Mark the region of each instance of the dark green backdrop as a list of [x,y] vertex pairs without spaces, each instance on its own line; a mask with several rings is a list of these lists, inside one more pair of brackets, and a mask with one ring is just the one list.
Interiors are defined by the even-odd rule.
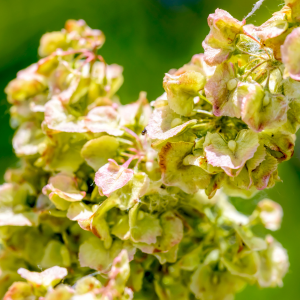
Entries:
[[[147,91],[150,100],[154,99],[162,93],[162,80],[164,73],[170,69],[179,67],[190,60],[191,56],[202,51],[201,43],[208,32],[208,27],[206,21],[207,15],[219,7],[228,11],[236,18],[242,19],[251,9],[256,0],[95,0],[0,0],[0,140],[0,182],[2,182],[4,170],[16,161],[12,151],[11,142],[13,132],[9,126],[8,107],[3,90],[7,83],[14,78],[16,72],[37,60],[37,49],[40,36],[47,31],[60,30],[68,18],[83,19],[93,28],[104,30],[107,40],[101,52],[108,63],[117,63],[124,66],[125,82],[119,93],[124,104],[137,99],[140,90]],[[255,199],[247,200],[233,199],[234,203],[246,212],[251,210],[259,199],[267,197],[279,202],[283,207],[285,215],[283,221],[282,229],[273,235],[288,249],[291,266],[289,272],[284,280],[284,287],[280,288],[260,290],[255,287],[249,287],[236,297],[239,299],[248,300],[277,299],[300,299],[300,260],[299,256],[300,248],[300,196],[300,145],[296,150],[292,160],[281,165],[280,172],[283,183],[278,183],[275,188],[270,191],[260,193]],[[266,0],[259,11],[249,19],[250,23],[260,24],[282,5],[280,0]]]

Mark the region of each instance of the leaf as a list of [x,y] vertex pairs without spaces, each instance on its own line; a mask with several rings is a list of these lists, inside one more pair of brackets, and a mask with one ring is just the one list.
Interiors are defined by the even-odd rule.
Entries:
[[264,161],[254,170],[253,170],[251,174],[255,187],[259,190],[265,189],[268,185],[270,178],[272,175],[277,169],[278,163],[276,159],[272,156],[268,153]]
[[69,267],[71,264],[70,257],[70,253],[66,245],[58,241],[54,240],[50,240],[44,249],[44,255],[41,262],[41,266],[44,268],[50,268],[54,266],[58,266]]

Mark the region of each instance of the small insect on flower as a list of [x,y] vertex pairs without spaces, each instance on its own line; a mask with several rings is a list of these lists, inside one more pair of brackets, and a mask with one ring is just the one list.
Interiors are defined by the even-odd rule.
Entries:
[[144,128],[141,134],[144,135],[148,132],[147,131],[146,128]]

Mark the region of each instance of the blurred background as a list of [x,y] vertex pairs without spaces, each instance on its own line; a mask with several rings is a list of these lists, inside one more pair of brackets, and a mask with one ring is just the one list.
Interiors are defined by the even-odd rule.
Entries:
[[[137,99],[140,89],[148,92],[148,99],[153,100],[163,92],[162,81],[165,72],[172,68],[178,68],[191,59],[192,55],[203,51],[201,44],[209,30],[207,23],[207,16],[217,8],[225,9],[241,21],[251,10],[256,0],[132,0],[128,1],[120,0],[48,0],[44,1],[36,0],[0,0],[0,147],[0,183],[2,183],[5,169],[16,161],[11,144],[13,132],[9,125],[9,109],[3,90],[9,81],[15,77],[17,71],[37,61],[37,49],[41,35],[48,31],[60,30],[68,18],[84,19],[90,27],[103,30],[107,38],[101,53],[109,64],[116,63],[123,66],[125,81],[119,93],[123,103],[127,103]],[[290,270],[284,280],[284,287],[260,290],[254,286],[247,287],[243,292],[237,295],[236,299],[250,300],[281,299],[300,299],[300,259],[299,255],[300,241],[300,142],[298,141],[294,156],[289,162],[280,165],[280,176],[283,182],[276,185],[272,190],[262,192],[249,201],[236,198],[232,200],[237,207],[246,213],[251,211],[259,200],[268,197],[278,202],[282,205],[285,214],[281,230],[273,234],[288,250],[291,265]],[[283,1],[277,0],[265,0],[262,6],[247,22],[259,25],[269,18],[273,12],[280,9]]]

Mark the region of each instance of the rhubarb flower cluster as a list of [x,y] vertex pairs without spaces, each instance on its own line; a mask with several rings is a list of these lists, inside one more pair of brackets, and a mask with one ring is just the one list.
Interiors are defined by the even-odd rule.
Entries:
[[[44,34],[39,48],[40,60],[17,74],[17,78],[8,84],[6,91],[11,107],[11,125],[17,129],[12,143],[16,154],[20,159],[19,167],[6,171],[4,184],[0,188],[0,295],[6,299],[73,300],[86,299],[117,300],[134,299],[155,300],[188,299],[217,300],[233,299],[234,295],[248,284],[256,284],[261,287],[281,286],[289,265],[286,250],[269,234],[254,234],[254,225],[261,232],[279,230],[283,213],[280,205],[268,199],[261,200],[250,216],[243,215],[232,205],[223,191],[216,191],[221,187],[227,192],[249,196],[255,190],[272,186],[278,178],[276,164],[291,157],[294,140],[288,121],[289,112],[295,113],[297,98],[289,98],[283,88],[286,83],[291,94],[296,92],[297,81],[283,74],[292,74],[280,61],[275,59],[272,48],[264,46],[254,36],[244,32],[246,26],[220,10],[209,17],[211,32],[205,41],[205,55],[195,55],[191,63],[165,76],[164,83],[166,93],[153,103],[154,112],[148,103],[144,91],[134,103],[122,105],[116,93],[123,82],[122,69],[119,65],[108,65],[98,51],[105,39],[101,31],[91,29],[81,20],[69,20],[62,31]],[[271,107],[258,113],[258,102]],[[252,48],[242,54],[241,45]],[[249,26],[248,31],[257,32],[256,28]]]
[[278,164],[291,158],[294,152],[295,134],[299,127],[300,96],[299,92],[300,84],[300,57],[297,53],[300,39],[298,1],[288,1],[280,11],[273,14],[272,18],[260,26],[246,25],[246,21],[238,21],[225,11],[218,9],[207,18],[210,32],[203,42],[204,53],[193,56],[191,62],[176,70],[171,70],[163,79],[164,94],[153,102],[154,112],[147,128],[148,135],[152,140],[152,146],[159,151],[159,160],[164,184],[176,186],[188,193],[193,193],[199,188],[204,189],[209,197],[213,196],[217,189],[223,188],[227,194],[234,196],[250,197],[260,190],[272,187],[280,179],[278,175]]

